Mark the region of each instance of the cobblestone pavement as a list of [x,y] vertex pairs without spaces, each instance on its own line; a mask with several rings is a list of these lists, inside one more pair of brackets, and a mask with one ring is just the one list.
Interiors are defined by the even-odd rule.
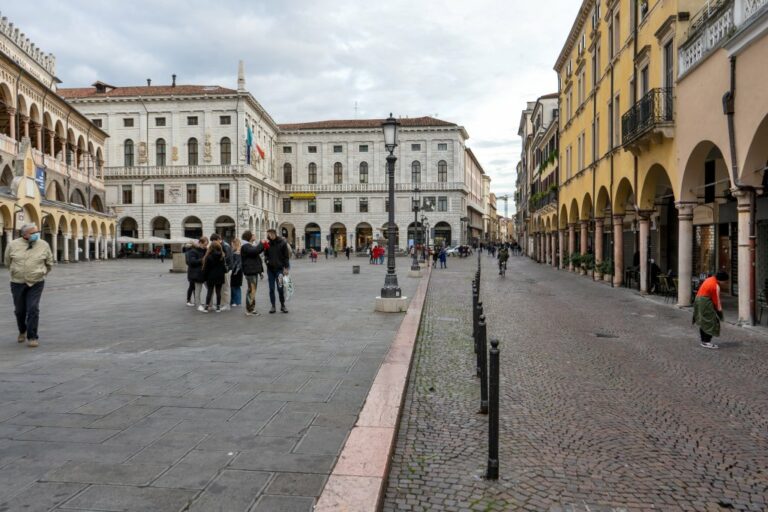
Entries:
[[634,293],[536,264],[525,258],[511,258],[504,280],[493,271],[495,261],[485,256],[482,295],[489,324],[489,336],[501,339],[501,479],[494,483],[482,479],[487,457],[487,418],[479,414],[479,383],[473,375],[474,357],[471,343],[470,286],[475,260],[449,260],[449,269],[433,273],[383,509],[389,511],[401,510],[662,511],[768,510],[768,338],[727,324],[719,340],[721,351],[701,349],[689,312],[648,300]]
[[[202,314],[185,305],[186,275],[168,273],[171,264],[148,260],[116,261],[57,266],[47,281],[43,298],[39,348],[18,345],[6,269],[0,272],[0,512],[63,510],[180,511],[310,511],[324,484],[403,316],[373,313],[374,299],[384,282],[385,266],[369,266],[366,259],[338,259],[311,264],[305,259],[294,263],[295,295],[286,314],[269,315],[266,280],[259,283],[257,306],[263,316],[246,318],[242,309],[216,314]],[[404,295],[412,295],[418,281],[400,274]],[[361,264],[362,274],[352,275],[351,264]]]

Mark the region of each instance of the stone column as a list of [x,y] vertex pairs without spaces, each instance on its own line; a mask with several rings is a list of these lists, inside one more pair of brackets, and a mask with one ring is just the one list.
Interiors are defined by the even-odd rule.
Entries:
[[693,251],[693,205],[677,203],[678,213],[679,232],[678,239],[678,306],[689,306],[691,302],[692,255]]
[[752,217],[752,204],[754,200],[754,191],[737,190],[734,194],[737,198],[738,230],[738,310],[739,324],[752,325],[751,288],[752,256],[751,252],[750,229],[751,223],[755,221]]
[[29,138],[30,137],[29,133],[30,123],[30,117],[28,116],[21,116],[23,137]]
[[108,238],[106,237],[102,237],[102,259],[107,260],[109,256],[109,247]]
[[54,131],[50,131],[49,134],[50,156],[54,158],[55,158],[55,145],[56,139]]
[[43,146],[42,125],[34,123],[33,128],[35,135],[35,146],[39,151],[43,152]]
[[624,261],[623,239],[624,215],[613,215],[614,243],[614,271],[613,282],[615,286],[621,286],[623,283]]
[[542,234],[543,253],[544,257],[542,263],[549,264],[550,258],[549,233],[546,232]]
[[557,267],[557,237],[555,232],[550,232],[550,240],[551,250],[550,250],[552,258],[551,259],[551,264],[553,267]]
[[601,218],[596,218],[595,221],[595,264],[597,265],[603,261],[603,238],[604,220]]
[[649,217],[645,213],[641,213],[639,220],[639,241],[640,287],[640,291],[643,295],[648,293],[648,274],[649,270],[648,265],[648,260],[650,225]]
[[74,251],[73,255],[74,255],[73,261],[78,263],[79,259],[80,239],[81,238],[76,237],[74,238],[73,239],[73,247]]
[[[568,239],[569,254],[570,258],[575,252],[575,223],[570,223],[568,226],[569,234],[568,232],[569,241]],[[574,267],[572,263],[569,263],[569,268],[568,266],[569,271],[574,271]]]
[[583,255],[587,254],[588,250],[588,233],[589,221],[583,220],[580,224],[580,253]]
[[12,107],[6,107],[6,111],[9,116],[9,137],[14,140],[16,139],[16,134],[15,117],[16,109]]
[[52,236],[51,242],[51,250],[53,257],[54,263],[58,263],[58,236],[55,232]]
[[83,240],[84,241],[83,246],[84,244],[83,251],[83,260],[86,261],[90,261],[90,241],[88,235],[84,235]]
[[69,261],[69,249],[70,235],[64,233],[63,238],[63,246],[62,259],[64,263],[68,263]]
[[561,228],[558,232],[559,258],[559,268],[564,270],[565,246],[565,241],[564,243],[565,235],[565,230]]
[[99,236],[95,236],[94,239],[94,260],[100,260],[101,258],[101,237]]

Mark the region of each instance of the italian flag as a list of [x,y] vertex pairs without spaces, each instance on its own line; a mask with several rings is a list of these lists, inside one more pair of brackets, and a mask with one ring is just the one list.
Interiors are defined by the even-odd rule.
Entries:
[[256,143],[256,148],[261,158],[261,159],[265,159],[265,151],[257,144]]

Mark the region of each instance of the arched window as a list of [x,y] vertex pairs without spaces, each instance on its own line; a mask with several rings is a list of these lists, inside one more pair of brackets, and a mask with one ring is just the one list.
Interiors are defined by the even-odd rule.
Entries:
[[447,174],[448,176],[447,167],[447,162],[443,160],[442,160],[438,162],[438,182],[447,182]]
[[156,140],[156,166],[166,166],[166,143],[164,139],[161,138]]
[[314,163],[310,163],[308,167],[308,183],[311,184],[316,184],[317,182],[317,165]]
[[359,166],[359,182],[362,183],[368,183],[368,166],[367,162],[361,162]]
[[188,147],[188,166],[198,166],[198,143],[196,138],[190,138],[187,143]]
[[339,184],[343,183],[343,168],[341,163],[339,162],[338,162],[334,164],[334,184]]
[[284,184],[292,184],[292,167],[290,163],[285,163],[283,167],[283,178]]
[[420,183],[421,181],[421,166],[419,161],[413,161],[411,167],[412,183]]
[[223,137],[220,142],[220,161],[221,165],[231,165],[231,140],[227,137]]
[[132,167],[134,164],[134,142],[130,139],[126,139],[124,143],[124,167]]

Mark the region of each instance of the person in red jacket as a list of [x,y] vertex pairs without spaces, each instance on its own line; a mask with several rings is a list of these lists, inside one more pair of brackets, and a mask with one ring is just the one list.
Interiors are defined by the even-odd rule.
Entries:
[[712,343],[712,337],[718,337],[720,333],[720,323],[723,318],[722,306],[720,299],[720,282],[726,282],[729,278],[728,274],[723,271],[719,271],[716,275],[708,278],[702,283],[698,290],[694,304],[693,322],[699,326],[702,347],[712,349],[720,348],[716,344]]

